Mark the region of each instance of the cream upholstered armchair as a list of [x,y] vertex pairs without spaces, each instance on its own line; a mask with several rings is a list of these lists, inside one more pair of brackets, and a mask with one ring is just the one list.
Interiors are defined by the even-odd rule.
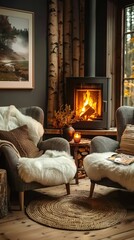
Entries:
[[131,191],[134,191],[134,163],[127,166],[125,166],[116,162],[110,161],[107,159],[112,155],[118,153],[122,153],[126,160],[129,154],[133,159],[134,155],[134,107],[122,106],[117,109],[116,114],[117,137],[117,141],[108,137],[102,136],[97,136],[92,139],[91,142],[90,154],[85,157],[83,161],[84,168],[91,182],[90,189],[90,197],[92,197],[94,190],[95,184],[124,189]]
[[[43,127],[37,130],[41,137],[38,142],[34,134],[33,138],[35,141],[35,143],[29,139],[29,133],[27,133],[27,125],[31,127],[29,122],[34,119],[35,123],[31,129],[31,134],[32,134],[37,123],[42,123],[39,125],[43,126],[44,122],[44,111],[39,107],[35,106],[19,108],[18,110],[15,106],[10,106],[8,107],[1,107],[0,110],[0,168],[3,168],[7,170],[8,183],[11,191],[19,192],[20,209],[23,210],[24,208],[24,192],[30,190],[51,186],[50,182],[47,184],[43,184],[37,181],[25,182],[20,175],[18,170],[18,166],[20,159],[24,157],[24,160],[32,158],[36,159],[43,155],[47,150],[54,151],[63,152],[67,153],[67,156],[70,156],[70,147],[68,141],[60,137],[56,137],[49,139],[43,141],[43,136],[42,131]],[[67,166],[70,170],[71,175],[66,174],[64,163],[64,158],[62,162],[63,166],[63,172],[61,172],[61,180],[58,184],[65,184],[66,188],[67,194],[70,194],[70,181],[74,178],[76,171],[76,167],[74,161],[69,162],[70,165]],[[55,182],[56,175],[58,171],[54,173],[52,166],[49,172],[49,165],[47,170],[49,174],[53,179],[53,183]],[[19,118],[19,125],[20,126],[16,127],[16,122]],[[5,130],[5,125],[7,129],[8,122],[11,128]],[[25,116],[29,117],[25,123]],[[19,151],[20,156],[17,155]],[[11,139],[11,145],[9,143]],[[44,182],[47,183],[47,180]],[[53,185],[57,185],[56,184],[52,184]]]

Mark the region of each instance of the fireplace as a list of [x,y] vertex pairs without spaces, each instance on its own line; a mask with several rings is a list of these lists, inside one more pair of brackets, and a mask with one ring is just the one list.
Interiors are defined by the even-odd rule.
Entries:
[[111,116],[111,109],[110,105],[111,101],[110,86],[110,79],[105,77],[68,77],[66,80],[66,103],[70,105],[72,109],[74,109],[75,110],[77,115],[82,117],[81,118],[83,119],[73,125],[76,129],[108,129],[110,128]]

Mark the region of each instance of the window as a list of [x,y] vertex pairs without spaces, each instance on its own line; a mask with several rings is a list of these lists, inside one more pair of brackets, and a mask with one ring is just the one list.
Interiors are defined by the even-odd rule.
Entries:
[[123,40],[123,105],[134,106],[134,5],[130,5],[132,6],[125,7],[124,12],[124,21]]

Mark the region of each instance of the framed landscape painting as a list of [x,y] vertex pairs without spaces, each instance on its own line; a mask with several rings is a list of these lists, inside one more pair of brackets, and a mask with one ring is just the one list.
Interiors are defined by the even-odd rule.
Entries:
[[34,73],[33,71],[34,67],[33,44],[33,12],[26,12],[14,9],[4,8],[0,7],[0,89],[34,89]]

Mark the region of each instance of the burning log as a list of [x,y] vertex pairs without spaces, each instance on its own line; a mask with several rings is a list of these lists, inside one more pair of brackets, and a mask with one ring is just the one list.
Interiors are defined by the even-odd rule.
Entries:
[[90,117],[95,111],[91,106],[87,105],[86,104],[86,108],[84,112],[85,113],[81,113],[83,114],[80,116],[84,118],[85,116]]

